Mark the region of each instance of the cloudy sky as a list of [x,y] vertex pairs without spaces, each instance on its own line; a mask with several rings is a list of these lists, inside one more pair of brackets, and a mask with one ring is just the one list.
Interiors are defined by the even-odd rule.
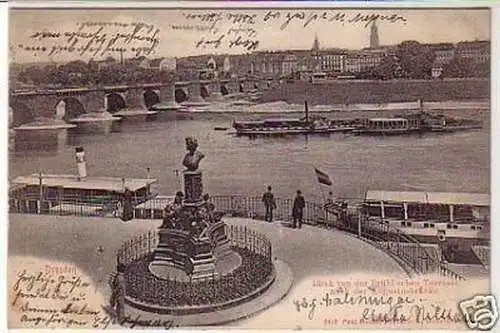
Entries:
[[[211,9],[202,10],[158,9],[154,10],[128,9],[11,9],[9,23],[10,59],[17,62],[48,61],[67,61],[77,59],[102,59],[110,55],[120,57],[118,52],[100,52],[116,34],[130,35],[137,26],[130,25],[120,27],[105,25],[98,35],[102,43],[100,51],[94,54],[88,50],[80,54],[76,51],[69,52],[61,48],[74,42],[75,49],[85,47],[91,39],[90,35],[102,26],[97,25],[81,27],[82,22],[130,24],[134,22],[147,24],[134,36],[142,38],[150,37],[152,41],[135,39],[126,45],[124,36],[111,46],[125,48],[124,57],[133,57],[132,47],[152,47],[155,38],[158,42],[147,57],[176,57],[199,54],[245,53],[252,44],[259,50],[296,49],[310,49],[316,34],[323,48],[333,47],[359,49],[369,45],[370,27],[366,18],[377,18],[380,43],[384,45],[395,44],[405,40],[416,40],[422,42],[457,42],[465,40],[490,39],[490,14],[489,10],[465,9],[422,9],[404,10],[382,9],[378,10],[348,9],[330,9],[307,10],[272,10],[273,16],[264,22],[268,9],[229,10]],[[38,32],[60,33],[59,37],[50,38],[32,37]],[[73,42],[64,32],[88,34]],[[290,15],[296,17],[286,26],[282,26]],[[39,50],[25,50],[26,46],[39,48]],[[244,18],[235,14],[248,14],[251,18]],[[178,30],[179,25],[189,30]],[[89,47],[98,45],[94,40]],[[239,43],[234,43],[240,35]],[[244,44],[247,39],[253,42]]]

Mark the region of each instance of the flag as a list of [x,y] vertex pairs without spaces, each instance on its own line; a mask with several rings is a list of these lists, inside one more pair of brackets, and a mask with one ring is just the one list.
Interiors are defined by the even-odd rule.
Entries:
[[318,179],[318,182],[325,185],[332,185],[332,182],[327,174],[321,171],[316,168],[315,169],[316,175]]

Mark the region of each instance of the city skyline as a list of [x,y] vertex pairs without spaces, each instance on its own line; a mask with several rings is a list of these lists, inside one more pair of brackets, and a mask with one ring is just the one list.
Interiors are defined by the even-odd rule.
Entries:
[[[111,56],[117,58],[118,54],[106,54],[94,56],[64,53],[48,56],[47,52],[35,52],[23,50],[20,46],[32,43],[39,46],[47,44],[50,40],[38,41],[29,38],[38,32],[70,32],[77,31],[77,22],[142,22],[152,25],[154,29],[158,29],[158,44],[153,52],[145,56],[149,58],[168,57],[184,57],[193,55],[220,54],[239,54],[257,51],[310,50],[316,35],[319,41],[321,49],[335,48],[350,49],[362,49],[370,46],[370,31],[372,22],[377,22],[379,45],[395,45],[407,40],[414,40],[424,43],[457,43],[461,41],[490,39],[490,13],[488,9],[455,9],[369,10],[347,10],[343,9],[315,10],[271,10],[271,14],[279,12],[280,19],[270,19],[263,23],[267,10],[185,10],[169,9],[153,11],[149,10],[136,10],[132,13],[126,10],[88,10],[84,12],[80,10],[11,10],[9,27],[10,61],[19,63],[82,60],[88,61],[92,58],[98,60]],[[255,24],[238,23],[233,25],[226,20],[221,20],[210,26],[218,32],[212,33],[177,28],[182,27],[207,27],[207,22],[200,22],[200,14],[215,13],[252,15]],[[353,20],[349,21],[329,20],[322,22],[318,19],[307,22],[308,18],[321,16],[324,11],[331,17],[343,14],[348,18],[385,16],[372,21]],[[243,45],[230,48],[230,42],[236,39],[238,34],[242,40],[259,41],[257,46],[250,50]],[[217,39],[221,35],[225,35],[227,43],[221,43],[217,49],[203,42]],[[305,20],[295,19],[286,24],[286,13],[298,14],[304,12]],[[38,22],[36,28],[30,24],[35,14]],[[127,51],[123,58],[131,58],[134,54]],[[402,19],[389,20],[391,15]],[[340,33],[332,33],[332,28]]]

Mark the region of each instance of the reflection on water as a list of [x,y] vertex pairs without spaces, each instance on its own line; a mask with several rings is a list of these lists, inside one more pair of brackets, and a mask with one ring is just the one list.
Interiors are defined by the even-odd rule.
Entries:
[[[489,113],[472,108],[467,110],[450,110],[445,112],[449,116],[480,117],[486,122],[482,130],[444,134],[426,134],[422,136],[384,137],[355,136],[347,134],[334,134],[327,136],[260,137],[252,139],[230,135],[228,131],[214,131],[214,127],[229,127],[233,119],[263,116],[249,114],[197,113],[192,120],[176,120],[164,122],[146,122],[125,126],[122,132],[111,132],[107,135],[80,134],[69,131],[65,139],[58,137],[58,146],[44,144],[32,136],[30,144],[24,144],[32,150],[10,156],[10,177],[36,172],[40,169],[48,173],[74,173],[74,146],[84,146],[88,161],[89,176],[145,177],[147,167],[151,168],[151,175],[159,180],[155,190],[163,194],[171,194],[181,188],[183,174],[174,172],[183,169],[181,162],[185,152],[184,138],[189,135],[197,137],[202,151],[207,156],[201,164],[205,191],[214,194],[259,195],[271,184],[276,195],[282,197],[292,197],[297,189],[301,189],[306,198],[320,198],[331,189],[339,197],[361,197],[366,189],[477,192],[489,193],[490,156]],[[318,185],[313,168],[317,167],[329,174],[334,184],[329,188]],[[367,116],[367,112],[329,112],[329,118],[351,118]],[[370,112],[369,116],[388,115],[396,111]],[[46,146],[42,152],[32,149],[38,145]],[[53,149],[51,154],[46,154],[48,145]]]

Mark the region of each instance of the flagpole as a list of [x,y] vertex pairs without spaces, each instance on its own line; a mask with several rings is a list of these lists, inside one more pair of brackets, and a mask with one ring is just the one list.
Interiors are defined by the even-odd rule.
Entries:
[[[322,184],[318,182],[318,184],[322,197],[323,201],[322,206],[324,213],[325,225],[328,222],[326,216],[327,218],[327,213],[325,208],[326,198],[323,189],[321,185]],[[314,172],[316,180],[317,180],[317,177],[316,172],[317,168],[313,165]]]

